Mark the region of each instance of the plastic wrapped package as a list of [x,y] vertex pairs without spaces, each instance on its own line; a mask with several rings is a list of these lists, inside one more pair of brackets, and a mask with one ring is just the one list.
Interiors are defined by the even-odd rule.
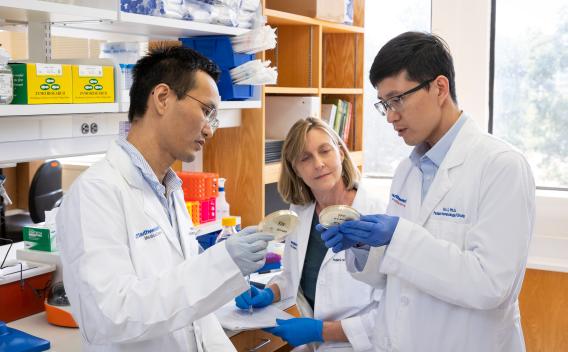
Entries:
[[241,11],[252,12],[256,12],[260,7],[260,0],[242,0],[242,2],[240,8]]
[[212,5],[207,2],[195,0],[186,0],[184,4],[187,14],[191,19],[191,20],[203,23],[210,23],[211,19]]
[[120,3],[121,7],[121,11],[126,12],[147,15],[154,15],[157,9],[157,5],[156,0],[121,0]]
[[183,0],[159,0],[159,11],[158,15],[161,16],[170,18],[177,19],[191,20],[186,10]]
[[353,25],[353,19],[354,13],[353,15],[354,7],[353,0],[345,0],[345,19],[344,23],[349,25]]

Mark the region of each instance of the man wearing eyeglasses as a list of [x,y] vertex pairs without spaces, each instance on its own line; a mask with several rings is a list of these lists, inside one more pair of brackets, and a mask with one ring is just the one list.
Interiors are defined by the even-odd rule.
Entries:
[[215,64],[191,49],[180,47],[156,48],[134,66],[129,117],[131,128],[127,138],[113,142],[104,159],[81,175],[65,196],[57,217],[57,233],[63,266],[64,282],[74,317],[80,328],[84,351],[231,351],[235,349],[212,313],[249,287],[244,277],[264,266],[267,243],[272,237],[248,228],[201,253],[185,205],[180,180],[170,167],[175,160],[192,162],[219,125],[216,113],[220,99],[216,84],[219,72]]
[[453,60],[445,43],[435,35],[409,31],[392,39],[377,54],[370,72],[371,83],[376,87],[379,101],[375,105],[380,115],[385,117],[405,143],[414,147],[410,157],[402,161],[393,177],[387,214],[365,215],[358,221],[350,221],[321,233],[326,245],[336,251],[347,249],[346,264],[355,277],[376,287],[384,288],[375,328],[374,343],[378,351],[493,352],[525,350],[518,303],[518,295],[522,285],[534,220],[535,202],[535,186],[530,167],[523,155],[506,143],[484,132],[458,107],[455,88]]

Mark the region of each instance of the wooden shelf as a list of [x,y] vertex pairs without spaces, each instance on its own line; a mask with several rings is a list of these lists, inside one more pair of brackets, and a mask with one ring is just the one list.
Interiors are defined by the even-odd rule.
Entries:
[[361,88],[321,88],[321,91],[320,89],[321,94],[344,95],[362,95],[363,93],[363,89]]
[[297,87],[285,87],[269,86],[265,88],[265,94],[279,94],[300,95],[315,95],[319,94],[319,88]]
[[285,12],[271,9],[264,9],[264,14],[267,18],[267,23],[270,25],[318,25],[319,21],[313,18]]
[[324,21],[319,21],[322,23],[322,27],[323,33],[364,33],[364,28],[362,27],[336,23]]
[[353,26],[315,19],[313,18],[295,14],[285,12],[271,9],[264,9],[264,15],[267,16],[267,21],[269,25],[286,25],[307,26],[305,25],[322,26],[323,33],[364,33],[364,27]]
[[[264,168],[264,172],[263,176],[264,184],[268,184],[278,182],[280,176],[281,168],[281,164],[282,163],[278,162],[271,163],[265,164]],[[350,155],[355,165],[359,167],[363,165],[363,151],[351,151]]]

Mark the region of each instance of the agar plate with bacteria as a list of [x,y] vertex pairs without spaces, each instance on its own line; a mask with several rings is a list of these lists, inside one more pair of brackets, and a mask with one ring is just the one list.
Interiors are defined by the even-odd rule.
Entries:
[[263,232],[268,233],[274,236],[274,241],[281,241],[288,235],[294,231],[298,223],[298,215],[294,211],[288,210],[280,210],[267,215],[259,224],[259,231]]
[[355,209],[349,206],[345,205],[332,205],[334,206],[329,206],[322,210],[319,215],[319,220],[321,225],[326,228],[339,225],[346,221],[355,220],[359,220],[361,214]]

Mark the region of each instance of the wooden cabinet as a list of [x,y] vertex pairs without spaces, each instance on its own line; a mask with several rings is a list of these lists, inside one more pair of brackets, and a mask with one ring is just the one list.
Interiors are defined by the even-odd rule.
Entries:
[[353,121],[348,140],[348,146],[356,163],[362,166],[363,106],[363,84],[364,80],[363,63],[364,34],[363,21],[364,0],[354,0],[354,26],[329,22],[266,8],[263,1],[264,13],[270,25],[277,28],[278,42],[277,47],[258,55],[264,59],[269,59],[278,69],[278,81],[276,85],[263,87],[261,94],[262,108],[243,110],[241,127],[220,129],[204,149],[204,170],[217,172],[227,178],[227,196],[232,212],[241,216],[244,226],[256,224],[265,216],[265,184],[277,182],[280,172],[280,163],[264,164],[264,151],[266,120],[265,99],[266,95],[297,95],[318,97],[320,101],[337,98],[351,102],[354,108]]
[[527,352],[545,352],[568,351],[568,273],[527,269],[519,300],[523,330]]

